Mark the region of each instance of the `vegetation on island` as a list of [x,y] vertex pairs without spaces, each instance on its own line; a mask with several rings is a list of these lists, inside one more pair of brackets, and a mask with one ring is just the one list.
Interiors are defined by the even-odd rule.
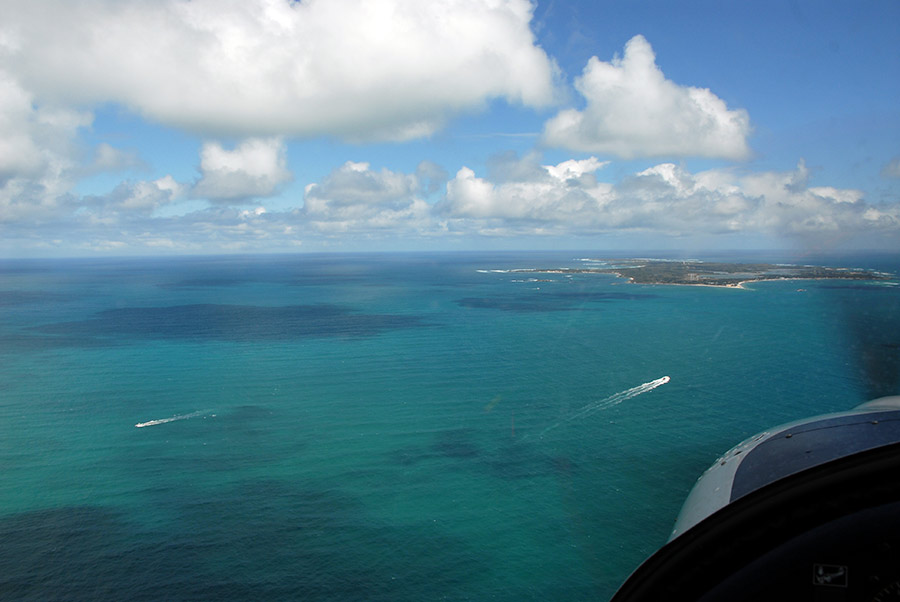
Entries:
[[891,280],[892,275],[871,270],[802,265],[787,265],[783,264],[706,262],[694,260],[684,261],[649,259],[618,259],[614,260],[592,260],[603,265],[589,267],[515,270],[520,272],[573,274],[586,273],[611,273],[627,279],[632,283],[645,284],[672,284],[738,287],[743,283],[760,281],[794,279],[838,279],[861,280]]

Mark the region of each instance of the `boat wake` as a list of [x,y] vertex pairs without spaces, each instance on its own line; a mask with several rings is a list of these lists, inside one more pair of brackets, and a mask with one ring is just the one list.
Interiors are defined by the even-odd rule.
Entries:
[[140,428],[158,425],[180,420],[183,420],[200,416],[206,413],[206,411],[198,411],[189,414],[177,415],[167,418],[152,420],[135,424],[135,428]]
[[670,376],[663,376],[663,377],[624,391],[620,392],[598,401],[589,404],[576,411],[576,412],[544,429],[539,436],[542,437],[547,433],[563,424],[586,417],[597,412],[610,408],[644,393],[648,392],[670,381]]

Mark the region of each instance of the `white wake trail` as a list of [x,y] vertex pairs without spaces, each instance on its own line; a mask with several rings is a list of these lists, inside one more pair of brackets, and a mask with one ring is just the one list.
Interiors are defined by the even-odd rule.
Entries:
[[548,432],[564,424],[574,420],[586,417],[592,414],[615,406],[625,401],[652,390],[670,381],[670,376],[663,376],[663,377],[613,395],[595,402],[588,404],[566,418],[555,423],[544,429],[539,436],[542,437]]
[[198,411],[189,414],[177,415],[167,418],[152,420],[135,424],[135,428],[140,428],[168,423],[170,422],[187,419],[200,416],[208,412],[205,411]]

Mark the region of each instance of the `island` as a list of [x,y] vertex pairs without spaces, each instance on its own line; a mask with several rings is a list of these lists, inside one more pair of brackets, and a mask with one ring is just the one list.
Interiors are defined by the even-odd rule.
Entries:
[[585,267],[563,268],[527,268],[511,270],[518,273],[564,274],[609,273],[627,279],[630,283],[643,284],[659,284],[705,286],[740,288],[746,283],[763,281],[805,279],[882,280],[889,280],[895,277],[891,274],[858,268],[839,268],[807,265],[709,262],[694,260],[633,259],[583,259]]

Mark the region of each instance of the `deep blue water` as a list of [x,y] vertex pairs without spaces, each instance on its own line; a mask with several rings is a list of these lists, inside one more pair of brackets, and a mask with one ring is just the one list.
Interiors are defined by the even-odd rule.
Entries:
[[[900,380],[900,286],[844,281],[794,281],[752,284],[747,291],[704,287],[630,285],[610,275],[540,276],[505,271],[515,267],[581,266],[577,259],[603,253],[320,255],[144,259],[0,261],[0,598],[42,600],[605,600],[640,562],[666,541],[680,505],[696,478],[718,455],[747,436],[780,422],[849,408],[876,395],[897,393]],[[899,270],[897,256],[804,259],[803,262]],[[665,376],[672,381],[643,392],[623,393]]]

